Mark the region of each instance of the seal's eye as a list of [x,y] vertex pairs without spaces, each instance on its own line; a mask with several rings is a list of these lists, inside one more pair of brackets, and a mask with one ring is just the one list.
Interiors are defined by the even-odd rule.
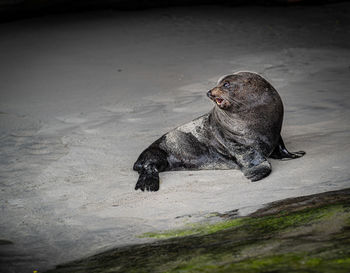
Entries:
[[229,82],[225,82],[223,85],[223,87],[228,88],[230,87],[230,83]]

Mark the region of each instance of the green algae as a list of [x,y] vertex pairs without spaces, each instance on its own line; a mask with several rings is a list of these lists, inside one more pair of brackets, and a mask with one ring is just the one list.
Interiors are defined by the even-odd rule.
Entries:
[[266,233],[276,232],[291,228],[295,228],[301,226],[310,225],[318,221],[326,221],[332,218],[333,216],[338,214],[343,216],[345,215],[350,216],[350,211],[342,205],[327,205],[322,207],[306,209],[302,211],[289,213],[287,212],[282,212],[272,216],[258,217],[249,217],[245,218],[244,224],[249,231],[254,232],[263,233],[268,234]]
[[309,209],[299,212],[288,213],[286,212],[282,212],[273,216],[265,216],[264,218],[248,217],[243,217],[211,224],[191,224],[188,228],[172,230],[160,232],[151,232],[145,233],[140,236],[141,238],[150,237],[148,238],[167,239],[177,237],[181,237],[193,235],[202,235],[214,233],[218,231],[233,228],[243,227],[252,232],[257,231],[261,233],[265,232],[267,233],[306,224],[329,217],[337,213],[342,213],[344,208],[340,205],[335,205],[331,206],[327,206],[319,208]]
[[145,233],[138,237],[144,238],[149,237],[147,238],[167,239],[177,237],[181,237],[193,235],[198,235],[211,234],[221,230],[240,226],[243,222],[243,218],[236,218],[238,219],[229,220],[212,224],[191,224],[187,229],[183,229],[171,230],[163,232],[151,232]]
[[187,229],[150,234],[154,238],[172,238],[151,243],[120,248],[102,253],[89,258],[62,265],[49,272],[54,273],[72,272],[77,273],[136,272],[220,272],[224,273],[233,272],[240,273],[275,272],[288,273],[292,272],[325,273],[348,273],[350,268],[350,190],[344,190],[305,197],[285,200],[274,204],[247,217],[242,217],[208,225],[195,225]]
[[183,272],[209,272],[228,273],[232,272],[239,273],[279,272],[313,272],[318,273],[327,272],[348,273],[350,266],[350,258],[342,259],[325,259],[310,257],[308,257],[307,253],[298,253],[294,254],[276,255],[259,258],[254,258],[246,259],[241,261],[211,264],[208,263],[208,257],[198,257],[195,259],[184,265],[180,265],[166,272],[168,273]]

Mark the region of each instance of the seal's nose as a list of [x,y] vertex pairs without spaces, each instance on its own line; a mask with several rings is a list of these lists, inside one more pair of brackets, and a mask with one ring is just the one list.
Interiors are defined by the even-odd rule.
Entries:
[[211,91],[210,89],[207,93],[207,96],[210,98],[212,96]]

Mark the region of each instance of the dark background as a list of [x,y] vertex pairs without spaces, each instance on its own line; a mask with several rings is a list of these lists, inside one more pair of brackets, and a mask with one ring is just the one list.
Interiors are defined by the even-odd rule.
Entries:
[[144,9],[158,7],[181,6],[208,5],[217,5],[236,6],[249,5],[272,6],[308,5],[320,5],[339,2],[345,2],[347,1],[331,0],[0,0],[0,22],[9,21],[18,19],[44,15],[54,13],[85,11],[101,9],[131,10],[136,9]]

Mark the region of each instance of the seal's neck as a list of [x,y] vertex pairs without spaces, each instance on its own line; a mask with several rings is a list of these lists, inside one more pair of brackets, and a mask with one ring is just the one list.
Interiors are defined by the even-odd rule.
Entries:
[[212,110],[211,112],[212,126],[216,126],[220,127],[222,132],[225,137],[229,139],[232,138],[236,138],[239,136],[244,136],[246,131],[247,131],[247,122],[243,120],[240,114],[223,110],[218,107],[215,106]]
[[226,111],[216,106],[212,109],[211,113],[217,122],[218,122],[223,126],[227,126],[231,127],[233,124],[237,123],[237,121],[241,120],[241,116],[240,114],[229,111]]

